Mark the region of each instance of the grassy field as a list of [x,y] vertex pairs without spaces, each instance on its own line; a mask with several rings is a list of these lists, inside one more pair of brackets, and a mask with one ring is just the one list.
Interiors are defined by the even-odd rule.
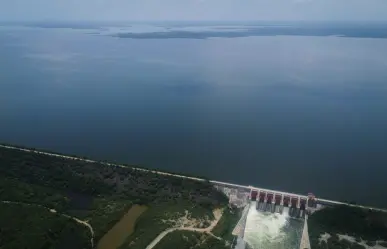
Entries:
[[109,230],[101,239],[98,243],[97,249],[115,249],[119,247],[124,242],[126,238],[134,232],[136,221],[144,211],[148,210],[146,206],[134,205],[130,209],[122,218],[122,219],[115,224],[112,229]]

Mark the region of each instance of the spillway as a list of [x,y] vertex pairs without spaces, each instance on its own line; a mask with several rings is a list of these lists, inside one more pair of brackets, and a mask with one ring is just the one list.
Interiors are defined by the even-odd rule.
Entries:
[[[271,213],[270,210],[276,209],[280,207],[273,204],[265,205],[265,209],[261,206],[266,203],[259,203],[258,206],[262,208],[257,209],[257,202],[252,202],[247,217],[245,228],[244,239],[251,249],[299,249],[299,246],[302,234],[303,224],[304,220],[298,219],[294,219],[289,216],[289,207],[281,207],[283,213]],[[266,206],[270,206],[269,211],[268,208]],[[265,212],[261,210],[268,210]]]

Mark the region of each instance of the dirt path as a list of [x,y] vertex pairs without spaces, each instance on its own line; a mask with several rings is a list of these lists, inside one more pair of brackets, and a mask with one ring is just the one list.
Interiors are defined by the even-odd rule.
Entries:
[[91,238],[90,241],[91,245],[91,249],[95,248],[94,247],[94,231],[92,227],[88,222],[84,221],[81,220],[75,217],[70,216],[65,214],[59,213],[54,209],[51,209],[47,207],[38,204],[28,203],[19,202],[11,201],[0,201],[3,203],[8,204],[12,204],[29,206],[33,206],[43,208],[50,211],[52,213],[56,213],[62,216],[73,220],[82,225],[87,227],[89,230],[91,234]]
[[165,236],[174,231],[178,230],[193,231],[197,232],[206,233],[215,238],[219,240],[222,240],[222,238],[216,236],[212,233],[211,232],[214,227],[215,227],[222,216],[222,211],[218,209],[214,211],[214,216],[215,218],[208,227],[204,228],[184,227],[184,224],[180,227],[169,228],[158,235],[146,248],[147,249],[153,249]]

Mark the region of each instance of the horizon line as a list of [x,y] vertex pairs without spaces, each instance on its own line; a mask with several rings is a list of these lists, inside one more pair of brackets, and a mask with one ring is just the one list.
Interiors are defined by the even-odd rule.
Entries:
[[137,23],[156,22],[186,22],[209,23],[213,22],[222,23],[231,23],[236,22],[240,23],[259,22],[271,23],[288,22],[307,22],[311,23],[315,22],[338,23],[338,22],[345,23],[370,23],[368,22],[377,23],[387,23],[387,19],[385,20],[343,20],[327,20],[323,19],[319,20],[307,20],[303,19],[291,20],[276,20],[254,19],[234,19],[230,20],[208,19],[204,20],[192,19],[188,19],[184,20],[180,19],[136,19],[132,20],[118,19],[108,19],[104,20],[94,19],[52,19],[46,18],[44,19],[13,19],[15,20],[9,19],[0,20],[0,23],[7,23],[44,22],[84,22],[101,23],[133,22]]

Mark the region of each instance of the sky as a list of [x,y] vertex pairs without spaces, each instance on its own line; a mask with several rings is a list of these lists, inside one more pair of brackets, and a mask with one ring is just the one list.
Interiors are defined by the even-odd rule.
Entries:
[[334,20],[377,21],[387,21],[387,0],[0,0],[0,20],[6,21],[25,20],[137,20],[141,21],[148,20],[261,20],[271,21],[296,20]]

